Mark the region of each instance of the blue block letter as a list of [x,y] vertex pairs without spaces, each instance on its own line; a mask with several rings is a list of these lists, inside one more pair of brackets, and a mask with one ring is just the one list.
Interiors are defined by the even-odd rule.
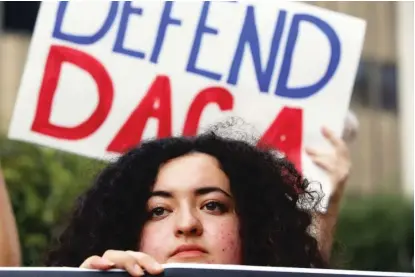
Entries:
[[[311,96],[320,90],[328,83],[335,72],[339,64],[341,53],[341,46],[340,41],[334,30],[324,21],[316,17],[305,14],[298,14],[293,17],[292,25],[288,36],[286,49],[276,89],[275,94],[283,97],[292,98],[306,98]],[[299,31],[299,26],[301,21],[312,23],[326,35],[329,41],[331,48],[331,56],[327,70],[323,77],[316,83],[306,87],[288,88],[287,86],[293,55],[295,45]],[[316,46],[310,45],[311,48]]]
[[170,16],[172,8],[173,2],[174,1],[166,1],[165,4],[164,9],[159,27],[157,35],[156,41],[150,60],[153,63],[157,63],[161,49],[162,46],[165,38],[167,27],[170,23],[172,25],[176,25],[180,26],[181,25],[181,21],[179,19],[175,19]]
[[281,37],[284,28],[286,16],[286,11],[280,11],[274,32],[267,63],[264,70],[261,61],[261,56],[258,35],[253,7],[249,5],[246,15],[232,64],[227,82],[234,85],[237,83],[242,60],[245,51],[245,47],[249,46],[254,64],[259,87],[261,92],[268,92],[272,75],[274,71],[276,59],[280,44]]
[[206,26],[206,21],[210,3],[209,1],[204,1],[200,19],[197,28],[195,37],[190,55],[186,70],[211,79],[217,80],[221,80],[221,74],[210,72],[204,69],[196,68],[196,63],[203,35],[205,33],[217,35],[218,31],[210,27]]
[[131,1],[126,1],[124,5],[124,6],[121,18],[119,28],[113,50],[115,52],[142,59],[145,57],[145,53],[135,50],[126,49],[123,45],[130,15],[133,14],[142,15],[143,12],[141,8],[136,8],[131,6]]
[[59,5],[57,13],[56,20],[52,36],[57,39],[84,45],[92,44],[100,40],[107,32],[110,28],[115,19],[118,7],[118,2],[111,2],[110,10],[106,19],[104,23],[101,28],[95,34],[91,35],[82,36],[70,34],[62,32],[62,25],[64,17],[68,3],[67,1],[61,1]]

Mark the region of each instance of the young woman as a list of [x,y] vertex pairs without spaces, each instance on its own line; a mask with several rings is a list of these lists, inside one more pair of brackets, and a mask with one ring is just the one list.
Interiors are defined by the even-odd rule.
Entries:
[[163,263],[179,262],[256,265],[295,267],[327,267],[320,253],[316,239],[310,232],[314,210],[301,208],[313,203],[318,203],[319,193],[308,190],[308,184],[290,163],[269,149],[260,149],[247,142],[222,137],[212,132],[192,138],[171,138],[148,141],[133,149],[103,170],[93,185],[79,200],[71,221],[59,240],[59,244],[49,255],[47,266],[78,266],[95,269],[123,268],[134,276],[142,275],[144,270],[154,275],[161,272]]
[[[260,149],[246,142],[224,138],[212,132],[193,138],[171,138],[149,141],[130,151],[102,171],[91,188],[80,199],[68,227],[62,235],[57,246],[49,255],[47,264],[53,266],[78,266],[93,269],[123,268],[134,276],[142,275],[145,270],[153,275],[163,271],[161,264],[175,262],[258,265],[296,267],[326,267],[330,254],[333,233],[340,202],[350,169],[350,160],[346,143],[354,139],[357,131],[357,124],[351,124],[349,115],[342,140],[326,129],[322,133],[335,149],[329,154],[307,149],[312,160],[327,171],[333,184],[333,195],[330,200],[327,214],[322,214],[309,207],[311,203],[318,204],[319,192],[310,191],[307,183],[291,164],[270,149]],[[318,234],[311,234],[313,221],[317,226]],[[314,235],[320,239],[320,250]]]

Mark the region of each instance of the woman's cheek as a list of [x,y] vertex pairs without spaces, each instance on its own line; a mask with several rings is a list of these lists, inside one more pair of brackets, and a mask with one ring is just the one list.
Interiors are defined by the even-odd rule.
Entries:
[[233,219],[221,223],[221,224],[214,226],[206,227],[208,235],[207,240],[212,242],[211,248],[215,250],[215,254],[222,260],[216,262],[223,263],[240,264],[242,261],[242,252],[241,241],[239,233],[239,225],[237,220]]
[[165,262],[167,258],[168,241],[167,226],[158,226],[158,224],[152,223],[150,225],[146,225],[143,229],[141,237],[140,244],[138,251],[145,253],[151,256],[161,263]]

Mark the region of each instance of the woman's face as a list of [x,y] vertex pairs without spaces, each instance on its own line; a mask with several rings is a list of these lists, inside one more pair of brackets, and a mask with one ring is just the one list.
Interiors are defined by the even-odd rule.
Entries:
[[238,217],[235,211],[235,204],[230,189],[229,179],[221,169],[218,160],[209,155],[200,153],[193,153],[170,160],[160,168],[152,194],[147,203],[147,207],[150,218],[146,223],[141,234],[141,244],[138,250],[153,257],[160,263],[184,262],[226,264],[241,264],[242,260]]

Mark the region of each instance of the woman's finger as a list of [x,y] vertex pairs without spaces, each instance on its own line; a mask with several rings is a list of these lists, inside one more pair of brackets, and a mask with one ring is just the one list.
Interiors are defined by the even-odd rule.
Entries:
[[100,270],[104,270],[109,269],[115,265],[114,263],[104,258],[97,256],[92,256],[88,258],[81,264],[80,268],[95,269]]
[[329,173],[331,174],[333,170],[333,163],[329,156],[325,156],[323,155],[321,156],[310,156],[311,160],[318,166],[325,170]]
[[329,154],[318,150],[314,148],[308,147],[307,148],[306,146],[305,151],[309,156],[325,156]]
[[344,143],[341,138],[336,137],[334,133],[329,129],[325,127],[323,127],[322,130],[323,136],[327,139],[328,139],[331,144],[336,148],[344,148]]
[[135,258],[135,259],[142,268],[146,271],[153,275],[160,274],[163,270],[163,269],[162,265],[158,263],[155,259],[150,256],[146,254],[141,252],[127,251],[128,254]]
[[104,253],[103,258],[109,260],[115,264],[114,267],[126,270],[130,275],[135,276],[140,276],[144,275],[144,272],[137,260],[132,256],[127,253],[128,252],[122,251],[113,250],[109,250]]

